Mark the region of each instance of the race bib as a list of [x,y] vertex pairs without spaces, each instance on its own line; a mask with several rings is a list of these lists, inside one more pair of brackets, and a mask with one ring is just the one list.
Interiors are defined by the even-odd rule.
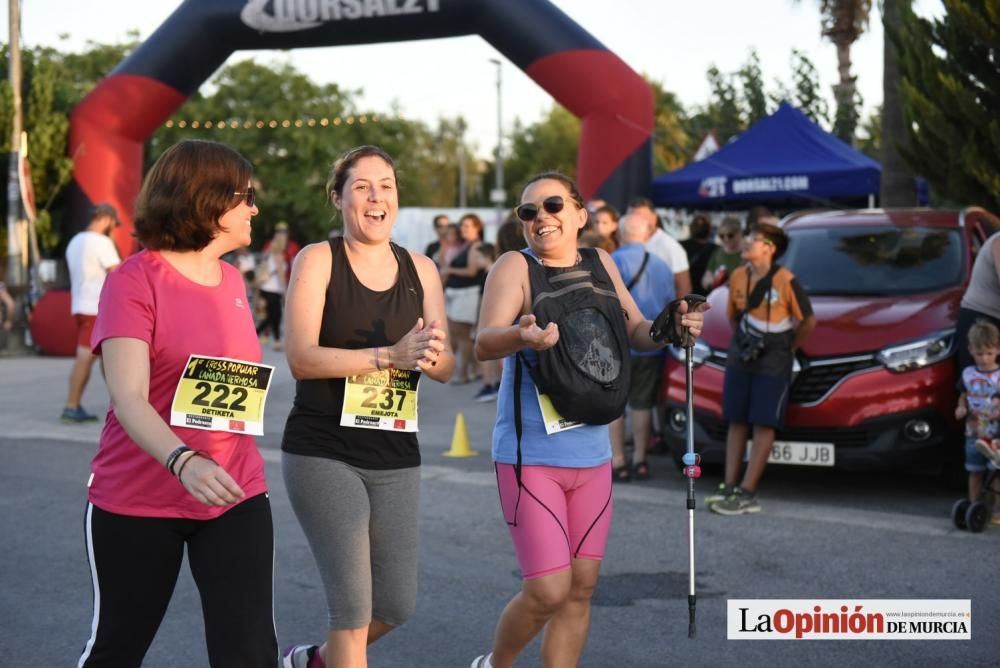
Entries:
[[539,392],[537,386],[535,386],[535,391],[546,432],[549,435],[583,426],[584,423],[568,420],[560,415],[547,395]]
[[417,406],[418,386],[421,374],[417,371],[398,369],[388,369],[346,378],[341,420],[343,426],[406,432],[418,432]]
[[244,434],[263,435],[263,419],[266,397],[274,367],[267,365],[240,360],[191,355],[177,386],[171,406],[170,424],[174,426]]

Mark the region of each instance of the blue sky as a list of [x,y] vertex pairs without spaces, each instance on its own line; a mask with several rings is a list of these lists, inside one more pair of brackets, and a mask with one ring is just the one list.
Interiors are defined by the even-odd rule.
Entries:
[[[817,67],[827,94],[836,77],[836,49],[819,35],[818,0],[701,0],[695,3],[684,0],[552,0],[561,9],[637,71],[661,81],[687,106],[704,103],[708,99],[707,68],[713,63],[723,72],[736,71],[756,48],[769,88],[775,79],[790,81],[792,48],[805,52]],[[495,57],[503,62],[503,122],[507,129],[516,116],[524,123],[534,122],[552,105],[549,95],[477,35],[458,38],[391,44],[305,49],[284,52],[248,51],[234,53],[229,62],[250,58],[265,62],[290,62],[318,82],[335,82],[348,89],[364,91],[359,100],[361,107],[385,113],[397,108],[400,115],[433,123],[439,116],[464,116],[481,155],[490,153],[497,136],[495,66],[488,61]],[[88,41],[112,42],[126,39],[128,30],[137,29],[141,38],[149,36],[180,3],[176,0],[38,0],[22,3],[22,40],[25,46],[48,45],[71,51],[84,50]],[[881,102],[883,36],[876,1],[869,29],[853,48],[854,71],[867,111]],[[941,14],[940,0],[917,0],[916,7],[921,14]],[[0,26],[6,41],[8,21],[4,11]]]

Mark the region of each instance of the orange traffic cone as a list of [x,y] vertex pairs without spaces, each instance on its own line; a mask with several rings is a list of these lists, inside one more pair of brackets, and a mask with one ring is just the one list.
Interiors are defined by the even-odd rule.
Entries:
[[461,458],[475,456],[479,454],[479,452],[472,450],[469,445],[469,440],[463,414],[459,412],[456,416],[455,426],[450,450],[443,453],[444,456],[450,457]]

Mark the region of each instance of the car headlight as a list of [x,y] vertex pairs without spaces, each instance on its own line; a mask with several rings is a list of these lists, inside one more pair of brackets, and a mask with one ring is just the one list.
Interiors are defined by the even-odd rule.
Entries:
[[[692,362],[694,366],[699,366],[703,364],[708,360],[712,353],[711,347],[702,341],[696,339],[692,351]],[[685,350],[684,347],[673,345],[668,346],[671,355],[682,364],[686,364]]]
[[946,359],[954,352],[955,329],[949,329],[935,334],[926,338],[900,345],[885,348],[877,354],[877,359],[890,371],[898,373],[919,369]]

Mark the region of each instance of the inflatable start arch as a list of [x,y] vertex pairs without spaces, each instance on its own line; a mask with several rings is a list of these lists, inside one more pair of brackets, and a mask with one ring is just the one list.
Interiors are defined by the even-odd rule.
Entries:
[[125,60],[78,105],[71,115],[70,154],[75,157],[70,223],[74,231],[83,228],[90,205],[107,200],[119,209],[123,224],[116,232],[116,242],[124,255],[133,251],[132,208],[142,182],[143,144],[234,51],[245,49],[282,49],[435,38],[479,34],[582,121],[576,177],[584,197],[600,196],[620,206],[630,195],[647,191],[651,178],[651,138],[654,111],[651,89],[639,75],[547,0],[265,0],[186,0],[140,47]]

